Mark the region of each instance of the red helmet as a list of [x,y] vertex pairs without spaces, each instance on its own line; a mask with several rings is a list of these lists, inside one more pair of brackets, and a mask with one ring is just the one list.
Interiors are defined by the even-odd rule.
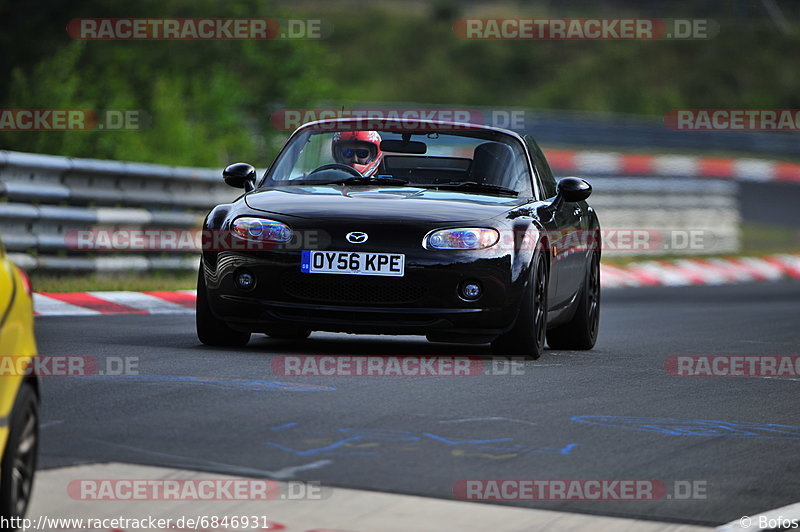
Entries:
[[331,147],[334,160],[338,163],[350,166],[365,175],[371,175],[378,167],[384,154],[380,149],[381,138],[377,131],[347,131],[345,132],[336,132],[333,137]]

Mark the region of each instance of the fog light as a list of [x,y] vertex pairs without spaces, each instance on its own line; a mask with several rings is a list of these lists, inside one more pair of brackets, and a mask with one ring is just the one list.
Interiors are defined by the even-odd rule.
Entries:
[[467,281],[462,283],[460,289],[460,295],[463,299],[467,300],[472,301],[476,300],[480,298],[482,294],[482,289],[480,284],[476,281]]
[[254,288],[256,281],[255,277],[251,272],[244,271],[238,272],[235,276],[235,282],[238,288],[245,290],[250,290]]

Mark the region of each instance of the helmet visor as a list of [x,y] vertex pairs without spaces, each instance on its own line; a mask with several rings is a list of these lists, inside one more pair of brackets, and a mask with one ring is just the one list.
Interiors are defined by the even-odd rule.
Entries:
[[334,147],[334,157],[337,162],[350,165],[355,164],[359,164],[363,165],[371,162],[376,158],[378,149],[376,145],[370,142],[358,141],[339,141]]

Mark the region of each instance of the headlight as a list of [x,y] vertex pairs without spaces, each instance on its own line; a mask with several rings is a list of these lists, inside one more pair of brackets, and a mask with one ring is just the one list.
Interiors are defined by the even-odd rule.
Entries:
[[234,234],[239,237],[246,240],[261,242],[287,242],[291,240],[293,235],[292,231],[287,224],[272,220],[254,217],[242,217],[235,219],[230,228]]
[[499,231],[489,228],[457,228],[440,230],[429,233],[423,241],[423,246],[430,249],[448,249],[471,250],[482,249],[490,247],[496,244],[499,239]]

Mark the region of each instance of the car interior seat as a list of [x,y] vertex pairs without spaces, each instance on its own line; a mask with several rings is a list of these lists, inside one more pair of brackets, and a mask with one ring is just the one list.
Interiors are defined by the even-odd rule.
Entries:
[[485,142],[475,147],[469,174],[470,180],[479,183],[496,185],[514,189],[517,176],[512,173],[514,162],[514,154],[512,149],[509,145],[497,142]]

